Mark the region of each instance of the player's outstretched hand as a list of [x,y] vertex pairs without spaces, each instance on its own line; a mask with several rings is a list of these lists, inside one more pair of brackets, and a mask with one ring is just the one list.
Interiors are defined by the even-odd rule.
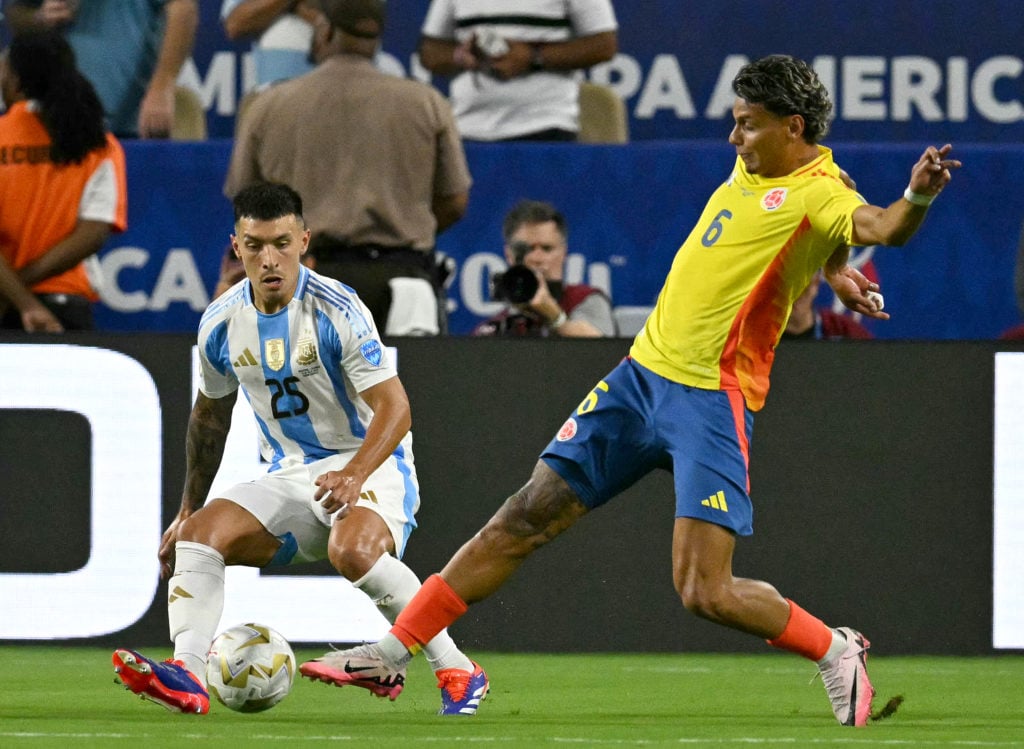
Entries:
[[909,187],[911,191],[920,195],[937,196],[950,181],[952,176],[951,171],[960,168],[963,164],[958,160],[948,158],[952,148],[952,144],[946,144],[940,148],[929,146],[921,156],[912,169]]
[[857,269],[850,265],[846,265],[834,273],[826,272],[825,276],[827,281],[837,296],[847,308],[868,317],[884,320],[888,320],[891,316],[883,310],[884,303],[877,284],[872,282]]

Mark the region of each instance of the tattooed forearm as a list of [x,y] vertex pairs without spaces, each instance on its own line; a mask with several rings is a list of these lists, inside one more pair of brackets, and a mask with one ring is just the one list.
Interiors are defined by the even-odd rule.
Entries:
[[186,477],[181,506],[191,512],[199,508],[205,501],[221,461],[231,421],[231,416],[235,397],[229,397],[215,400],[199,394],[190,416],[186,441]]

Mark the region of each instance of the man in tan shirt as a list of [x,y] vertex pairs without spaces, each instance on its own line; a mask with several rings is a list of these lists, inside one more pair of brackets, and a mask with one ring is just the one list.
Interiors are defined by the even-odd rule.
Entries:
[[359,293],[385,335],[428,335],[444,332],[446,319],[443,278],[433,255],[435,238],[465,214],[471,181],[460,136],[448,103],[435,89],[423,83],[384,74],[372,62],[383,29],[385,3],[381,0],[321,0],[314,25],[313,54],[318,66],[310,73],[272,87],[255,98],[240,123],[224,190],[230,198],[255,181],[280,182],[292,185],[304,199],[308,224],[313,234],[309,251],[319,272],[340,279]]

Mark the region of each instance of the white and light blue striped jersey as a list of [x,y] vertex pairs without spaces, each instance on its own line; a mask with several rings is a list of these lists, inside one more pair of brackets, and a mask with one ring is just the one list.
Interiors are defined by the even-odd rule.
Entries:
[[[254,412],[261,438],[261,453],[272,471],[288,464],[312,462],[336,453],[360,448],[373,412],[358,393],[398,375],[370,314],[353,289],[301,266],[296,292],[286,307],[275,314],[264,314],[253,305],[250,281],[244,279],[218,298],[206,310],[199,325],[200,389],[209,398],[223,398],[241,387]],[[407,434],[402,445],[411,446],[411,435]]]

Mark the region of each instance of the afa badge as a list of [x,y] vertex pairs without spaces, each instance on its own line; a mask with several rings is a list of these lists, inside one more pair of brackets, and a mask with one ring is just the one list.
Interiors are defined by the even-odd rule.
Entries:
[[761,207],[767,211],[774,211],[783,205],[787,196],[787,188],[773,188],[764,195],[761,200]]
[[383,359],[383,351],[381,345],[377,340],[368,340],[360,346],[360,353],[367,362],[374,366],[380,366]]
[[310,338],[303,338],[298,341],[297,348],[296,363],[301,366],[308,366],[315,363],[318,357],[315,342]]

